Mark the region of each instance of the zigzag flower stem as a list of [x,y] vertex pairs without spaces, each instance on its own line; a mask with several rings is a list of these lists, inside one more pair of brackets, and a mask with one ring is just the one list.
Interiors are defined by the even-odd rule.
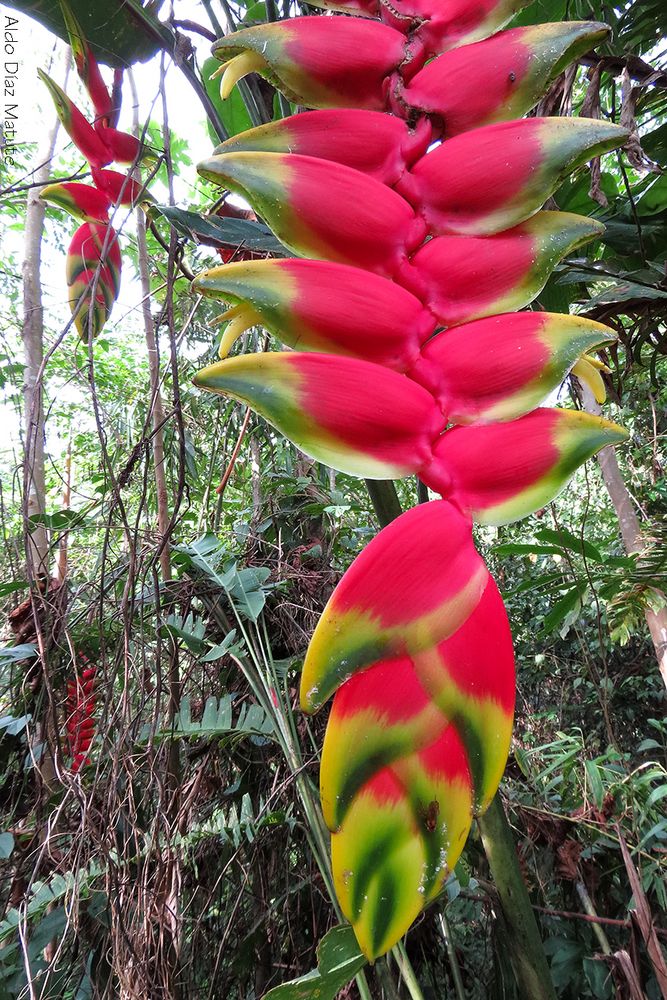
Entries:
[[[194,281],[197,292],[230,303],[220,360],[196,375],[197,386],[243,401],[311,456],[349,474],[382,481],[415,475],[439,497],[397,517],[363,550],[339,582],[311,639],[302,674],[301,705],[310,714],[334,698],[322,754],[320,785],[323,814],[330,832],[335,895],[370,961],[391,949],[440,890],[459,857],[474,816],[482,816],[494,798],[509,750],[514,702],[514,661],[510,631],[502,599],[473,541],[472,523],[500,524],[519,519],[552,500],[583,460],[627,436],[622,428],[596,416],[539,405],[572,372],[604,400],[603,366],[595,353],[615,339],[612,330],[574,316],[526,311],[564,255],[602,232],[599,222],[541,208],[571,170],[624,142],[626,131],[599,120],[523,118],[565,66],[608,36],[606,26],[584,21],[496,31],[523,4],[509,0],[459,0],[456,4],[403,0],[389,7],[353,0],[332,5],[362,17],[305,17],[243,29],[216,42],[223,98],[246,73],[260,72],[291,100],[314,110],[227,139],[198,168],[203,177],[243,195],[298,259],[240,262],[208,270]],[[226,357],[243,330],[259,322],[292,350]],[[552,996],[543,954],[516,968],[527,996]],[[493,854],[511,872],[517,864],[499,833]],[[497,878],[507,906],[512,881]]]

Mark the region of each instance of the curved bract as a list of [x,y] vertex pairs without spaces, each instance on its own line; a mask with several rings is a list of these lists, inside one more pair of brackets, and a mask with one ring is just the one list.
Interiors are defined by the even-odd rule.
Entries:
[[593,22],[566,22],[525,27],[502,32],[476,44],[463,46],[436,58],[415,75],[397,94],[393,110],[428,115],[441,123],[444,137],[449,138],[471,129],[524,115],[537,103],[550,84],[571,61],[607,38],[610,29],[605,25]]
[[66,259],[66,276],[69,292],[69,302],[80,337],[85,342],[96,337],[106,322],[120,290],[121,258],[116,232],[108,226],[102,224],[84,223],[76,230],[69,247]]
[[572,171],[591,158],[623,144],[629,133],[619,126],[595,119],[573,118],[529,118],[505,123],[465,133],[445,142],[419,160],[410,171],[403,174],[397,188],[424,219],[433,234],[485,236],[509,229],[534,214]]
[[419,297],[443,326],[451,326],[497,313],[520,309],[530,303],[540,293],[556,265],[573,250],[602,235],[605,227],[597,221],[570,213],[546,211],[538,213],[522,224],[489,237],[437,237],[424,244],[400,270],[401,283]]
[[571,370],[592,351],[616,342],[615,334],[607,327],[585,318],[540,312],[502,314],[459,326],[435,337],[422,347],[416,362],[408,374],[431,392],[450,423],[464,424],[511,420],[533,409],[557,388]]
[[534,410],[513,421],[456,428],[445,432],[434,447],[434,461],[430,468],[421,472],[423,480],[438,492],[455,498],[476,522],[497,525],[520,519],[549,503],[563,488],[575,470],[584,462],[605,447],[619,443],[627,438],[627,432],[616,424],[580,411],[542,408]]
[[337,162],[361,171],[390,186],[395,185],[407,169],[425,155],[433,136],[433,130],[427,119],[420,119],[413,127],[400,118],[373,111],[353,109],[334,109],[296,115],[254,128],[227,139],[214,150],[214,155],[235,152],[265,152],[298,154]]
[[343,19],[330,20],[322,17],[299,17],[283,23],[264,24],[242,29],[219,40],[213,47],[213,55],[222,62],[221,95],[227,96],[236,81],[250,72],[258,72],[272,83],[291,100],[311,108],[353,107],[384,111],[393,73],[409,58],[407,40],[401,33],[385,25],[365,20]]
[[[597,220],[540,208],[571,171],[626,140],[627,131],[600,119],[516,118],[531,110],[567,64],[607,37],[608,28],[592,21],[538,25],[494,33],[524,0],[323,0],[321,4],[362,17],[306,17],[243,29],[214,44],[222,66],[223,97],[245,73],[260,72],[293,101],[317,109],[247,131],[220,144],[198,170],[206,179],[243,195],[286,246],[305,259],[252,261],[214,268],[196,277],[193,288],[202,295],[229,303],[219,360],[195,377],[198,387],[243,401],[308,454],[335,468],[371,479],[417,475],[439,497],[408,511],[385,528],[358,554],[328,601],[307,649],[301,678],[301,707],[313,713],[334,696],[320,766],[321,801],[331,835],[333,878],[340,905],[369,960],[387,952],[439,891],[463,848],[473,816],[486,810],[497,789],[509,749],[514,701],[514,661],[510,631],[501,596],[473,542],[472,523],[499,524],[520,518],[550,502],[586,458],[627,436],[617,424],[576,410],[539,408],[570,373],[589,385],[599,401],[605,400],[604,362],[595,355],[615,340],[612,330],[582,317],[519,311],[537,296],[561,259],[605,230]],[[244,329],[261,324],[294,351],[228,356]]]
[[65,182],[56,184],[48,185],[40,191],[39,198],[63,209],[75,217],[90,222],[104,222],[108,220],[109,210],[112,204],[110,198],[104,192],[85,184],[73,182]]
[[314,632],[305,660],[301,680],[301,707],[309,713],[318,710],[342,683],[358,671],[390,656],[418,654],[453,634],[463,623],[479,602],[491,577],[473,543],[470,520],[456,505],[443,501],[434,501],[408,511],[381,531],[365,548],[344,575],[329,601]]
[[467,44],[486,37],[501,28],[514,14],[527,5],[528,0],[448,0],[447,4],[434,0],[392,0],[391,4],[376,0],[311,0],[313,6],[371,17],[378,17],[393,27],[417,37],[423,45],[429,56],[443,52],[458,45]]
[[432,443],[442,427],[441,415],[431,395],[415,382],[382,366],[355,359],[321,354],[295,353],[267,353],[235,357],[210,366],[194,377],[197,386],[241,400],[257,411],[308,454],[339,470],[372,478],[403,478],[432,462]]
[[417,298],[397,284],[360,268],[322,261],[287,259],[231,263],[200,273],[193,282],[193,290],[202,295],[232,303],[234,307],[233,329],[225,331],[219,355],[224,357],[243,330],[260,322],[291,348],[356,356],[403,372],[416,361],[421,345],[435,332],[436,320]]
[[262,152],[235,152],[220,154],[198,164],[198,171],[204,177],[243,195],[284,244],[300,256],[315,256],[334,261],[356,265],[386,276],[392,276],[405,260],[408,253],[421,244],[427,232],[425,225],[404,198],[372,177],[344,165],[303,155]]

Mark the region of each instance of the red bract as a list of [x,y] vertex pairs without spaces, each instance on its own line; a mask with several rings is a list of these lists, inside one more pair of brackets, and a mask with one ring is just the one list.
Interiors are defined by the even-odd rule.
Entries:
[[425,154],[432,137],[432,128],[428,121],[422,119],[413,127],[409,127],[402,119],[372,111],[345,109],[335,109],[310,112],[293,116],[246,131],[225,141],[213,151],[215,155],[230,152],[266,152],[300,154],[337,162],[361,171],[390,186],[395,185],[405,171]]
[[112,161],[113,155],[104,141],[97,132],[59,86],[42,70],[38,68],[38,75],[48,88],[55,105],[58,116],[65,130],[83,155],[92,166],[101,167]]
[[456,49],[435,59],[414,76],[410,82],[393,93],[393,110],[404,115],[419,113],[433,116],[441,126],[444,136],[448,138],[473,128],[523,115],[535,105],[550,83],[577,56],[589,50],[609,35],[608,26],[593,22],[573,22],[532,26],[501,32],[486,40]]
[[261,322],[291,348],[357,356],[402,371],[417,361],[420,347],[435,330],[435,319],[413,295],[395,283],[361,269],[329,262],[289,259],[234,263],[204,272],[193,281],[193,290],[200,294],[232,303],[233,307],[225,316],[230,322],[221,342],[220,356],[225,357],[241,332]]
[[98,124],[96,128],[98,133],[111,155],[111,159],[117,162],[130,164],[137,163],[141,160],[145,148],[137,138],[125,132]]
[[475,422],[513,419],[540,404],[561,382],[586,353],[614,342],[616,338],[609,328],[584,318],[539,312],[503,314],[469,323],[440,334],[424,345],[409,375],[430,390],[449,422],[467,424]]
[[144,201],[153,201],[141,184],[128,176],[117,171],[92,168],[91,173],[95,186],[106,195],[112,204],[130,207]]
[[[95,710],[95,699],[94,688],[96,671],[94,667],[88,667],[67,682],[66,725],[72,773],[78,772],[83,765],[90,763],[88,752],[93,739],[95,726],[92,716]],[[86,657],[82,657],[83,662],[88,662]]]
[[384,275],[393,275],[426,235],[426,227],[403,198],[381,183],[352,168],[307,156],[262,152],[221,153],[199,164],[198,171],[204,177],[237,192],[245,197],[286,246],[303,256],[319,256],[329,260],[360,266]]
[[291,100],[312,107],[354,107],[378,110],[385,109],[393,73],[409,63],[417,69],[419,64],[410,52],[404,35],[385,25],[365,20],[300,17],[288,22],[256,25],[227,35],[215,44],[212,52],[223,64],[220,93],[225,98],[239,79],[251,72],[261,73]]
[[120,104],[121,70],[114,71],[114,95],[110,97],[94,56],[67,1],[60,1],[78,72],[90,93],[98,118],[93,128],[57,84],[40,70],[39,75],[48,88],[64,127],[90,164],[95,187],[69,182],[49,185],[41,191],[41,197],[65,209],[85,222],[74,235],[67,254],[66,271],[70,304],[79,334],[85,342],[97,336],[107,320],[119,290],[121,261],[116,233],[106,224],[111,208],[120,205],[130,206],[151,199],[138,182],[115,171],[101,169],[112,160],[130,163],[138,162],[145,151],[141,143],[134,137],[113,127]]
[[69,4],[64,0],[59,0],[59,4],[68,33],[72,52],[78,73],[90,96],[97,116],[106,120],[110,119],[114,111],[112,99],[102,77],[97,61]]
[[442,144],[419,160],[399,181],[397,188],[423,217],[433,234],[489,235],[513,227],[536,212],[570,172],[591,158],[623,144],[629,134],[627,130],[613,124],[598,120],[577,118],[531,118],[499,124],[468,132]]
[[250,405],[307,453],[337,469],[374,478],[398,478],[420,470],[431,462],[433,441],[442,429],[442,416],[431,395],[415,382],[382,366],[352,358],[321,354],[275,352],[240,356],[216,363],[196,374],[195,384],[210,391],[234,397]]
[[375,0],[318,0],[312,5],[372,17],[379,17],[388,24],[405,33],[415,34],[420,40],[429,56],[443,52],[458,45],[470,43],[491,34],[500,28],[519,10],[527,4],[529,0],[450,0],[446,3],[439,3],[435,0],[392,0],[391,4]]
[[341,683],[358,671],[387,656],[415,655],[454,634],[477,606],[487,586],[489,574],[473,543],[470,521],[456,505],[441,500],[413,508],[386,527],[370,542],[348,569],[332,595],[315,630],[304,664],[301,682],[301,707],[309,713],[322,707]]
[[442,325],[451,326],[496,313],[519,309],[530,303],[541,291],[555,266],[564,256],[603,233],[604,227],[599,222],[569,213],[541,212],[520,225],[490,237],[438,237],[427,242],[400,271],[400,282],[424,302]]
[[80,337],[85,342],[97,336],[107,320],[119,292],[121,268],[121,256],[116,233],[108,226],[84,222],[74,234],[66,257],[66,274],[69,291],[69,302]]
[[40,193],[40,198],[68,211],[72,215],[85,221],[98,222],[107,221],[111,202],[107,194],[89,185],[73,182],[65,182],[46,186]]
[[452,497],[478,522],[500,524],[519,519],[544,506],[554,498],[580,464],[606,446],[620,443],[627,438],[627,432],[617,425],[584,412],[560,409],[537,409],[516,420],[503,423],[456,428],[445,433],[434,446],[434,465],[421,473],[423,480],[441,495]]

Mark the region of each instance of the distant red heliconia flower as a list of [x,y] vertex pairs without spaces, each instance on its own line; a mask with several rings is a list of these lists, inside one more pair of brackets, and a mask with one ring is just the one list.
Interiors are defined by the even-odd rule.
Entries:
[[[69,753],[71,757],[71,771],[76,774],[83,765],[90,763],[88,752],[94,736],[95,687],[96,667],[88,666],[67,681],[66,724]],[[87,657],[81,655],[81,663],[89,663]]]

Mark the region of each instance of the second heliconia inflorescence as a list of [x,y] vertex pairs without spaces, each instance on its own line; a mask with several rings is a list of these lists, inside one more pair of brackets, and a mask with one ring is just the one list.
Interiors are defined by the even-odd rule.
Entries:
[[40,197],[82,221],[71,240],[66,259],[66,277],[69,293],[68,299],[77,331],[84,342],[94,339],[101,331],[108,319],[120,289],[121,255],[118,234],[110,223],[110,213],[121,206],[130,207],[152,201],[142,185],[128,174],[105,168],[112,162],[135,165],[153,153],[135,136],[115,128],[120,111],[122,71],[115,71],[112,91],[107,87],[94,54],[67,0],[59,0],[77,71],[93,104],[94,120],[90,123],[62,89],[42,70],[37,71],[52,98],[62,126],[88,164],[93,184],[68,181],[49,184],[41,190]]

